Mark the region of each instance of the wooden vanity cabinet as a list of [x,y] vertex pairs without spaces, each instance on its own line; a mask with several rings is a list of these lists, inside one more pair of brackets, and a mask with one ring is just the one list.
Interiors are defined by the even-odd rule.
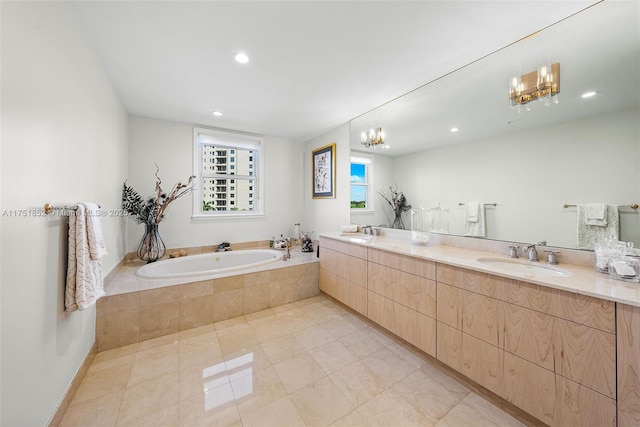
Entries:
[[367,317],[367,248],[331,239],[320,238],[319,286],[322,291]]
[[408,342],[435,357],[436,353],[436,266],[434,262],[387,252],[369,248],[368,253],[367,281],[368,295],[368,317],[373,321]]
[[614,426],[627,427],[640,425],[640,308],[448,265],[321,237],[320,262],[320,289],[499,396],[550,426]]
[[640,426],[640,308],[617,303],[617,332],[618,364],[617,368],[618,380],[618,427],[624,427]]
[[616,360],[615,303],[465,269],[438,264],[437,269],[437,358],[446,364],[549,425],[556,426],[616,426]]

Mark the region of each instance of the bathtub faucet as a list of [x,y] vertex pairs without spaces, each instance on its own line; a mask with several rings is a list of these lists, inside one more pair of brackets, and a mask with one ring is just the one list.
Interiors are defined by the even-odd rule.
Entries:
[[288,238],[280,237],[282,238],[274,242],[274,244],[273,248],[276,249],[286,251],[286,252],[283,256],[283,260],[287,260],[290,259],[290,238]]
[[285,241],[285,246],[286,252],[283,257],[283,260],[289,260],[291,256],[290,253],[290,238],[287,238],[283,241]]

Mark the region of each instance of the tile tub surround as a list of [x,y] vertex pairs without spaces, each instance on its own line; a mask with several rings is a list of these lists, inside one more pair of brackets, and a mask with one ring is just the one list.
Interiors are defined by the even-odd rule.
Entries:
[[[562,249],[563,253],[567,251],[578,264],[565,263],[561,257],[558,267],[571,272],[572,277],[553,277],[521,273],[509,271],[478,262],[477,259],[487,257],[508,259],[507,242],[488,242],[478,239],[466,238],[450,239],[446,236],[446,243],[438,244],[438,238],[428,246],[412,246],[409,238],[410,234],[400,233],[396,231],[388,236],[378,236],[372,241],[365,243],[353,240],[347,236],[341,236],[340,232],[322,233],[320,238],[328,238],[399,254],[410,256],[477,271],[557,289],[630,305],[640,307],[640,285],[636,283],[629,283],[612,279],[606,274],[596,272],[592,262],[594,254],[590,252]],[[448,244],[465,245],[466,247],[452,246]],[[540,261],[539,265],[544,266],[544,261]],[[540,258],[544,259],[540,250]]]
[[128,262],[121,265],[116,273],[110,276],[105,284],[106,296],[97,301],[96,339],[99,352],[178,332],[289,303],[319,294],[318,279],[318,263],[315,254],[302,253],[298,248],[293,250],[291,260],[279,261],[249,270],[231,272],[198,282],[182,283],[176,279],[151,280],[137,278],[134,271],[144,263],[138,261]]
[[481,397],[431,359],[402,344],[327,297],[317,296],[308,299],[186,331],[98,353],[59,425],[64,426],[124,425],[129,426],[155,425],[168,426],[337,426],[407,425],[412,426],[481,426],[522,427],[522,423]]

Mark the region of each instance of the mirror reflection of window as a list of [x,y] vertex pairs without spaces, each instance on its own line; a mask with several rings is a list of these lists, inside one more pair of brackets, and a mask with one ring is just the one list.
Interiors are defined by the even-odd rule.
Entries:
[[370,189],[371,187],[370,179],[372,172],[373,163],[371,158],[355,157],[351,157],[350,182],[350,191],[351,209],[362,210],[372,210],[371,201]]

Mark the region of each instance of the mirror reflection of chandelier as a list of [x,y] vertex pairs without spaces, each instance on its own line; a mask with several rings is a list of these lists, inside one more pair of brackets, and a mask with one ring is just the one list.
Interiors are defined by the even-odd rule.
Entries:
[[[509,94],[510,104],[512,108],[517,107],[519,112],[521,106],[535,100],[543,101],[545,106],[558,103],[557,95],[560,91],[560,67],[559,63],[555,63],[549,66],[543,66],[539,69],[523,75],[518,78],[514,77],[511,82]],[[527,105],[526,110],[530,110]]]
[[364,147],[369,148],[375,148],[378,146],[386,147],[384,145],[385,140],[384,135],[381,126],[375,132],[373,128],[370,130],[368,136],[364,131],[361,135],[361,143]]

